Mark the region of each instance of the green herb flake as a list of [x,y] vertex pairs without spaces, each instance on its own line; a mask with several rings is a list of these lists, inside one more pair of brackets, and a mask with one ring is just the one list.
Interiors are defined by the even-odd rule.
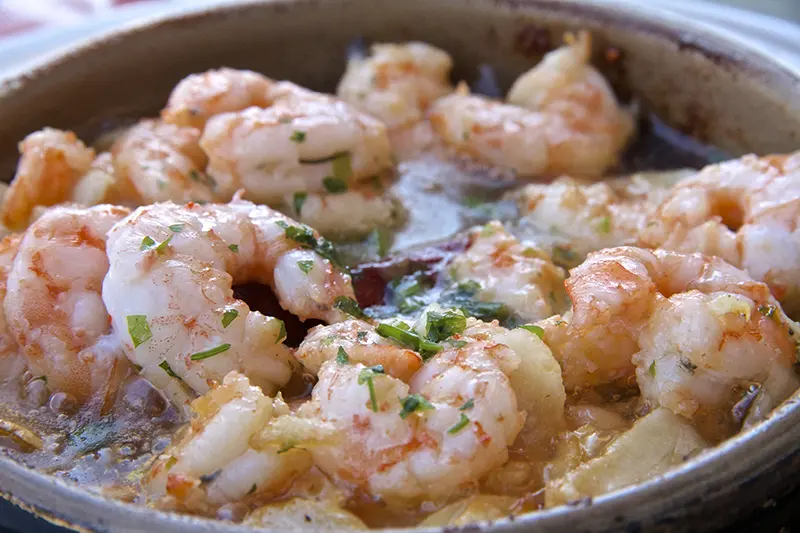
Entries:
[[430,312],[427,315],[427,336],[430,341],[435,342],[440,342],[463,332],[466,328],[466,317],[462,314],[451,311],[445,311],[444,313]]
[[385,228],[376,228],[371,233],[369,237],[370,243],[374,243],[378,257],[382,258],[387,255],[393,243],[393,233]]
[[287,332],[285,324],[285,322],[279,319],[275,319],[279,321],[279,329],[278,337],[276,343],[277,344],[278,344],[284,341],[287,337]]
[[346,192],[348,188],[347,182],[341,179],[333,177],[327,177],[323,179],[323,185],[328,192],[332,194],[338,194]]
[[419,274],[405,276],[389,283],[389,288],[391,291],[391,300],[401,313],[409,314],[423,307],[426,304],[420,296],[426,291],[431,288],[431,283]]
[[522,325],[518,327],[525,330],[535,335],[541,339],[545,338],[544,337],[544,330],[540,326],[527,324],[528,325]]
[[470,421],[466,415],[462,413],[460,417],[459,422],[457,423],[448,430],[448,434],[454,435],[458,433],[468,425]]
[[344,267],[332,243],[323,237],[315,237],[313,230],[307,226],[303,225],[299,226],[293,226],[282,220],[280,220],[275,223],[280,228],[284,229],[286,237],[296,242],[306,249],[312,249],[323,258],[328,260],[334,265],[344,268]]
[[151,249],[152,247],[156,245],[156,241],[151,238],[152,237],[146,236],[142,240],[140,248],[142,251]]
[[163,370],[171,377],[180,379],[177,374],[173,371],[167,361],[162,361],[158,366]]
[[232,244],[228,245],[228,247],[232,252],[237,253],[239,252],[239,248],[238,244]]
[[146,315],[128,315],[126,319],[128,330],[134,345],[134,349],[143,343],[152,338],[152,333],[148,325]]
[[599,219],[597,226],[597,230],[602,233],[610,233],[611,229],[611,220],[609,216],[606,216]]
[[433,410],[434,406],[422,396],[418,394],[411,394],[403,399],[399,400],[401,405],[400,418],[405,419],[414,412],[420,411]]
[[381,375],[386,374],[382,365],[377,365],[375,366],[366,368],[359,373],[357,381],[359,385],[366,383],[368,387],[370,398],[371,408],[373,412],[378,412],[378,407],[373,380],[376,375]]
[[350,361],[349,357],[347,353],[343,347],[339,346],[338,348],[336,360],[337,364],[342,365],[347,365]]
[[293,205],[295,213],[299,216],[301,213],[302,208],[307,198],[307,193],[303,192],[296,192],[293,197]]
[[291,135],[289,139],[293,142],[297,143],[301,143],[305,141],[306,137],[306,132],[300,131],[294,131]]
[[191,179],[206,186],[210,188],[216,188],[216,182],[211,176],[204,172],[199,171],[196,169],[192,169],[189,173]]
[[455,341],[450,341],[450,344],[455,348],[459,349],[464,347],[468,344],[467,341],[461,340],[453,340]]
[[464,403],[459,409],[461,411],[465,411],[473,408],[474,406],[474,399],[470,399]]
[[347,155],[348,161],[350,156],[349,152],[343,151],[345,152],[337,152],[329,156],[324,157],[315,159],[299,159],[299,163],[308,165],[312,165],[328,163],[335,162],[336,160],[341,158]]
[[296,262],[299,268],[303,273],[307,274],[314,268],[314,264],[315,264],[313,260],[301,260]]
[[368,318],[361,308],[356,300],[346,296],[340,296],[335,299],[333,307],[353,317],[361,319],[366,319]]
[[184,227],[184,224],[180,223],[182,224],[175,224],[168,226],[171,231],[175,233],[180,233]]
[[342,152],[333,160],[332,167],[333,177],[346,183],[352,175],[351,158],[351,154],[348,152]]
[[177,465],[177,460],[174,456],[170,456],[165,463],[165,468],[167,471],[171,469],[176,463]]
[[474,281],[465,281],[457,285],[455,289],[451,289],[445,292],[440,299],[440,303],[446,307],[451,307],[459,309],[468,317],[474,317],[486,322],[497,320],[502,321],[509,317],[511,313],[509,309],[506,305],[499,302],[484,302],[479,300],[476,296],[481,289],[481,285]]
[[222,318],[222,324],[225,329],[238,317],[239,313],[236,309],[228,309],[224,311]]
[[219,354],[227,351],[231,348],[231,344],[226,343],[210,349],[192,354],[189,358],[193,361],[199,361],[204,360]]
[[649,364],[648,372],[652,378],[656,378],[656,360],[652,361],[650,365]]
[[156,252],[159,254],[163,254],[166,250],[168,246],[174,235],[170,235],[169,237],[155,247]]
[[406,347],[418,352],[425,361],[443,349],[441,345],[421,338],[420,336],[410,331],[403,329],[397,325],[393,325],[382,323],[376,329],[376,333],[385,338],[393,340]]
[[251,487],[246,494],[247,496],[251,495],[255,493],[257,489],[257,484],[254,483]]
[[357,333],[357,337],[358,341],[362,342],[366,340],[368,335],[368,332],[366,331],[360,331],[358,332]]

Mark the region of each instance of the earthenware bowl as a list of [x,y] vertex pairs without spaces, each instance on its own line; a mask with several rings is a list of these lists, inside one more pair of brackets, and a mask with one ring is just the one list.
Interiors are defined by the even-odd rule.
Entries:
[[[605,69],[621,96],[632,95],[667,123],[733,154],[783,152],[800,148],[800,75],[735,41],[716,34],[681,17],[629,8],[611,1],[521,0],[275,0],[204,8],[143,23],[117,31],[52,56],[18,76],[0,83],[0,176],[10,179],[17,160],[16,144],[25,135],[44,126],[70,128],[86,139],[121,121],[157,112],[174,84],[187,74],[223,65],[258,70],[274,78],[288,79],[314,89],[332,91],[345,66],[344,48],[356,36],[372,41],[424,40],[450,51],[456,63],[454,78],[473,78],[479,63],[494,65],[500,84],[507,89],[513,78],[536,62],[546,50],[557,45],[566,30],[589,29],[595,37],[596,63]],[[729,524],[791,486],[800,471],[800,407],[795,397],[776,410],[767,421],[673,471],[644,483],[589,501],[506,520],[466,527],[463,531],[506,532],[704,531]],[[145,533],[253,531],[221,522],[159,512],[108,499],[79,487],[33,471],[0,456],[0,490],[3,496],[57,523],[83,531]],[[608,63],[601,53],[611,47],[619,51],[621,60]]]

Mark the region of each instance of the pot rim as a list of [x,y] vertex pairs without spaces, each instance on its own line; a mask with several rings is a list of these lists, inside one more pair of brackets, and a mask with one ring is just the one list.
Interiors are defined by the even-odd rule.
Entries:
[[[611,522],[610,517],[634,517],[646,523],[648,514],[645,503],[657,501],[669,503],[679,520],[681,507],[697,496],[698,485],[706,484],[706,494],[720,495],[732,492],[739,486],[767,471],[800,447],[800,397],[799,390],[758,425],[742,432],[664,474],[574,505],[561,506],[478,525],[477,532],[486,528],[498,532],[510,532],[521,525],[546,531],[570,525]],[[796,93],[800,85],[800,70],[772,60],[765,52],[750,44],[733,41],[729,35],[675,13],[658,8],[651,12],[628,1],[599,0],[440,0],[447,4],[491,7],[531,13],[539,12],[587,23],[593,23],[652,35],[676,43],[679,49],[689,48],[713,60],[723,68],[739,70],[765,84],[776,84]],[[29,468],[6,456],[0,456],[0,496],[26,508],[61,526],[67,521],[82,530],[113,530],[118,522],[133,524],[124,531],[158,531],[166,533],[184,531],[240,533],[253,532],[254,528],[200,517],[161,511],[103,496],[74,484]],[[141,19],[57,50],[0,76],[0,98],[12,97],[28,83],[47,75],[49,70],[93,50],[160,27],[189,24],[242,11],[305,4],[353,3],[363,0],[244,0],[224,0],[217,4],[185,7]],[[97,510],[97,516],[114,517],[83,524],[78,510],[88,506]],[[437,532],[443,528],[388,528],[386,532]],[[49,503],[60,500],[69,503],[72,513],[66,516]]]

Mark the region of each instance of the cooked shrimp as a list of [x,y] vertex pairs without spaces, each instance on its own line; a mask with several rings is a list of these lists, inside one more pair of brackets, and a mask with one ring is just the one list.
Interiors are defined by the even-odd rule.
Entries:
[[271,91],[275,82],[264,76],[253,71],[223,68],[190,75],[175,86],[161,115],[164,122],[178,126],[186,126],[202,129],[211,116],[223,113],[243,110],[251,106],[266,107],[272,103]]
[[430,108],[429,120],[437,134],[447,143],[471,157],[497,167],[511,169],[521,177],[532,177],[545,174],[550,165],[546,132],[546,117],[539,113],[531,112],[517,106],[508,105],[480,96],[470,95],[467,86],[462,83],[455,92],[436,101]]
[[152,467],[145,481],[147,501],[160,507],[209,514],[223,504],[245,500],[256,501],[260,498],[277,495],[287,488],[295,478],[311,468],[311,457],[308,451],[298,448],[284,450],[276,445],[254,448],[250,442],[256,434],[281,416],[288,416],[289,409],[283,399],[264,396],[260,389],[251,385],[247,378],[232,371],[224,379],[221,385],[194,401],[192,406],[195,416],[184,437],[170,449],[166,451]]
[[[17,253],[22,236],[20,235],[9,235],[0,240],[0,302],[4,302],[7,292],[7,285],[8,277],[13,266],[14,259]],[[19,353],[19,348],[9,328],[4,309],[0,306],[0,362],[0,369],[5,369],[6,358],[15,356]]]
[[15,176],[8,191],[4,195],[0,215],[3,224],[14,231],[23,229],[28,225],[34,206],[51,206],[68,200],[77,182],[89,169],[95,156],[94,151],[83,144],[73,132],[46,128],[28,135],[18,146],[21,156]]
[[448,144],[477,159],[498,167],[509,168],[521,177],[556,176],[563,173],[587,177],[598,177],[614,163],[633,130],[631,117],[620,109],[606,81],[589,65],[590,43],[588,34],[582,34],[575,42],[548,54],[542,62],[517,80],[508,96],[508,105],[484,97],[471,95],[463,83],[456,92],[435,102],[431,108],[430,119],[435,130]]
[[[509,337],[505,328],[468,319],[463,333],[456,335],[406,383],[386,373],[382,366],[367,366],[344,357],[323,362],[308,409],[311,415],[334,426],[347,442],[347,446],[318,445],[310,449],[316,465],[341,483],[392,503],[415,504],[424,501],[446,501],[475,486],[484,475],[508,459],[508,447],[522,430],[526,415],[520,409],[513,383],[527,351],[533,348],[532,359],[539,348]],[[535,372],[555,378],[561,388],[560,394],[548,385],[532,388],[522,397],[542,425],[538,430],[541,437],[556,427],[547,424],[554,416],[563,416],[564,391],[557,365],[550,355],[551,368]],[[379,348],[368,365],[384,359],[386,353]],[[532,333],[519,331],[534,343],[542,343]],[[356,350],[359,359],[367,360],[370,352]],[[523,378],[518,382],[529,387],[533,384]],[[534,362],[528,369],[538,367]]]
[[112,155],[108,152],[103,152],[96,157],[87,171],[74,186],[68,202],[88,207],[105,203],[116,204],[123,204],[130,203],[127,199],[119,197],[116,191],[116,180]]
[[518,78],[507,95],[507,102],[546,115],[549,162],[546,173],[550,175],[567,174],[591,177],[600,177],[604,170],[616,163],[619,154],[633,132],[633,121],[629,113],[620,107],[610,86],[603,76],[589,64],[591,53],[591,38],[587,32],[582,32],[575,38],[568,35],[567,45],[547,54],[539,64]]
[[745,273],[719,259],[696,254],[686,255],[663,251],[623,247],[591,253],[586,262],[572,271],[566,283],[573,306],[572,314],[544,321],[545,339],[562,366],[567,387],[572,389],[616,381],[630,384],[635,374],[645,399],[686,417],[735,404],[735,395],[755,381],[761,385],[762,403],[770,407],[757,409],[760,415],[787,397],[800,383],[793,370],[795,347],[788,321],[764,284],[753,280]]
[[[117,194],[129,204],[140,205],[169,200],[178,202],[199,201],[207,202],[223,197],[216,193],[220,189],[227,192],[227,187],[218,187],[203,171],[206,165],[206,156],[198,144],[201,131],[188,127],[180,127],[157,120],[146,119],[139,122],[124,133],[113,145],[112,151],[116,182]],[[229,191],[225,200],[229,199],[233,191]]]
[[351,239],[364,237],[376,228],[393,228],[399,226],[404,219],[406,212],[400,200],[380,183],[374,183],[350,188],[343,192],[318,194],[296,193],[284,199],[284,205],[289,206],[289,213],[299,221],[312,227],[324,235],[340,239]]
[[345,352],[351,362],[372,365],[381,364],[388,375],[407,382],[422,365],[422,358],[417,352],[397,345],[377,334],[373,325],[360,320],[351,319],[337,324],[312,328],[295,353],[295,357],[312,373],[317,374],[326,361],[335,361],[341,350]]
[[642,234],[642,243],[651,247],[658,247],[684,252],[700,252],[721,257],[730,263],[745,270],[756,279],[767,283],[786,311],[794,316],[800,309],[800,274],[795,266],[800,258],[800,152],[786,156],[769,156],[761,158],[751,155],[705,168],[694,177],[683,181],[674,188],[671,195],[662,203]]
[[245,302],[233,298],[232,283],[258,282],[272,287],[282,306],[302,319],[315,318],[336,322],[345,316],[334,305],[338,298],[353,298],[351,278],[329,259],[333,257],[330,245],[311,230],[264,206],[257,206],[237,198],[229,204],[197,205],[156,204],[139,208],[129,217],[115,226],[109,234],[108,252],[110,268],[103,286],[103,295],[114,325],[130,359],[142,368],[142,373],[156,385],[165,388],[177,378],[198,392],[205,393],[213,382],[219,382],[231,370],[241,371],[269,394],[288,381],[292,370],[292,359],[288,349],[282,344],[286,334],[283,322],[250,310]]
[[553,264],[548,255],[533,247],[519,241],[507,232],[500,222],[494,221],[471,232],[469,248],[463,253],[455,257],[449,268],[456,280],[477,282],[480,286],[477,296],[480,300],[504,303],[523,320],[529,322],[544,319],[562,310],[567,301],[563,293],[564,271]]
[[333,98],[303,89],[285,82],[276,89],[276,102],[267,109],[251,107],[243,111],[217,115],[208,121],[200,142],[209,158],[208,171],[221,190],[230,194],[238,188],[244,188],[248,199],[261,203],[278,203],[286,196],[297,192],[316,193],[328,191],[340,191],[387,171],[392,165],[390,145],[385,126],[376,120]]
[[562,177],[549,184],[529,184],[515,194],[526,223],[542,233],[552,235],[552,254],[558,263],[567,266],[576,266],[591,251],[618,246],[635,244],[650,212],[656,208],[646,194],[630,198],[618,192],[607,183],[586,183],[567,177]]
[[4,306],[9,328],[34,371],[46,377],[50,388],[71,394],[79,401],[84,401],[90,396],[109,387],[110,381],[118,370],[127,367],[120,343],[111,332],[109,317],[101,297],[101,285],[108,268],[106,253],[106,234],[112,226],[128,214],[128,209],[109,206],[97,206],[90,208],[55,207],[48,211],[27,230],[21,242],[8,279]]
[[421,121],[429,104],[452,91],[448,77],[452,66],[452,60],[446,52],[431,45],[419,42],[410,42],[403,44],[375,44],[371,46],[370,56],[365,58],[356,56],[350,58],[345,72],[337,88],[337,96],[360,110],[381,120],[390,128],[409,125]]

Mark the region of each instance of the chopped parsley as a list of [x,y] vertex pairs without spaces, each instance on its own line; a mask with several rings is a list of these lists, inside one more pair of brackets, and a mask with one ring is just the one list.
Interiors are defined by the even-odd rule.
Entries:
[[232,244],[228,245],[228,247],[232,252],[237,253],[239,252],[239,248],[238,244]]
[[357,381],[359,385],[366,383],[368,387],[370,398],[372,412],[378,412],[378,407],[373,380],[375,376],[385,374],[384,369],[382,365],[377,365],[375,366],[366,368],[359,373]]
[[231,348],[231,344],[226,343],[210,349],[192,354],[189,358],[193,361],[198,361],[206,359],[227,351]]
[[296,242],[306,249],[314,250],[317,254],[326,259],[336,266],[343,267],[343,266],[333,245],[326,239],[322,237],[316,238],[312,229],[305,225],[297,226],[293,226],[282,220],[278,220],[275,224],[283,229],[287,238]]
[[296,192],[293,197],[293,204],[294,210],[297,215],[301,215],[301,210],[307,198],[307,193],[303,192]]
[[484,321],[489,322],[496,319],[502,321],[509,317],[510,311],[506,305],[498,302],[484,302],[477,299],[476,295],[480,290],[480,286],[477,282],[471,281],[467,281],[458,284],[456,288],[445,293],[440,300],[441,305],[448,307],[454,307],[459,309],[467,316],[474,317]]
[[351,155],[349,152],[343,152],[336,157],[333,161],[332,167],[333,177],[346,182],[352,176]]
[[552,254],[553,261],[560,266],[571,266],[576,264],[579,258],[577,254],[570,248],[567,246],[557,245],[553,247]]
[[315,264],[313,260],[299,260],[301,261],[297,261],[297,264],[300,269],[303,273],[307,274],[314,268],[314,264]]
[[370,234],[368,240],[375,245],[378,257],[382,258],[386,256],[392,246],[393,240],[393,233],[385,228],[375,228]]
[[162,369],[171,377],[180,379],[178,375],[173,371],[167,361],[162,361],[158,366]]
[[246,494],[247,496],[251,495],[255,493],[257,489],[257,484],[254,483],[251,487]]
[[431,285],[422,274],[413,274],[391,281],[388,286],[391,291],[391,297],[394,304],[398,309],[402,313],[408,314],[419,309],[424,305],[424,301],[419,297],[426,291],[431,288]]
[[170,235],[169,237],[155,247],[156,252],[160,254],[161,254],[165,251],[168,246],[174,235]]
[[285,322],[279,319],[275,319],[279,322],[279,331],[277,341],[276,339],[276,344],[280,343],[286,339],[287,337],[287,332],[285,324]]
[[457,434],[469,424],[470,420],[466,415],[462,413],[459,422],[457,423],[448,430],[448,434]]
[[651,377],[655,378],[656,376],[656,362],[654,359],[649,366],[648,371]]
[[150,237],[149,236],[145,236],[142,241],[140,248],[142,251],[151,249],[156,243],[157,242]]
[[401,407],[400,416],[402,419],[406,419],[411,414],[417,411],[433,410],[434,406],[422,396],[418,394],[411,394],[405,398],[400,400]]
[[323,179],[323,185],[328,192],[332,194],[338,194],[346,192],[348,189],[347,183],[343,180],[338,178],[332,177],[327,177]]
[[300,131],[294,131],[291,135],[289,139],[293,142],[297,143],[301,143],[305,141],[306,137],[306,132]]
[[141,244],[140,249],[144,251],[154,249],[158,254],[162,254],[166,249],[172,239],[174,235],[171,235],[161,243],[156,243],[155,240],[148,236],[144,237]]
[[459,409],[461,411],[465,411],[473,408],[474,406],[474,399],[470,399],[464,403]]
[[544,330],[540,326],[528,324],[526,325],[522,325],[518,327],[525,330],[535,335],[541,339],[543,339],[544,335]]
[[361,331],[357,332],[357,337],[358,341],[362,341],[366,340],[368,333],[367,331]]
[[466,317],[462,314],[448,310],[442,313],[434,312],[428,312],[427,317],[427,338],[433,342],[440,342],[463,332],[466,328]]
[[146,315],[128,315],[126,319],[128,330],[134,345],[134,349],[143,343],[152,338],[152,333],[148,325]]
[[238,317],[239,313],[236,309],[228,309],[224,311],[222,318],[222,324],[224,328],[227,328],[232,322],[234,320]]
[[450,341],[450,344],[455,348],[459,349],[464,347],[468,344],[467,341],[461,340],[453,340],[455,341]]
[[333,307],[353,317],[361,319],[366,319],[368,318],[361,308],[356,300],[346,296],[340,296],[335,299]]
[[347,353],[343,347],[339,346],[338,348],[336,360],[337,364],[342,365],[349,364],[350,360]]
[[168,226],[171,231],[175,233],[177,233],[181,232],[184,227],[184,224],[180,223],[182,224],[175,224]]
[[598,231],[602,233],[610,233],[611,229],[611,221],[609,216],[606,216],[599,219],[597,226]]
[[376,328],[376,332],[381,336],[395,341],[404,346],[416,351],[426,360],[442,350],[442,346],[438,344],[424,339],[415,333],[407,330],[399,325],[402,324],[408,328],[408,326],[402,323],[394,325],[383,323]]
[[216,182],[211,176],[204,172],[199,171],[195,169],[191,169],[189,173],[192,180],[200,183],[210,188],[216,187]]

